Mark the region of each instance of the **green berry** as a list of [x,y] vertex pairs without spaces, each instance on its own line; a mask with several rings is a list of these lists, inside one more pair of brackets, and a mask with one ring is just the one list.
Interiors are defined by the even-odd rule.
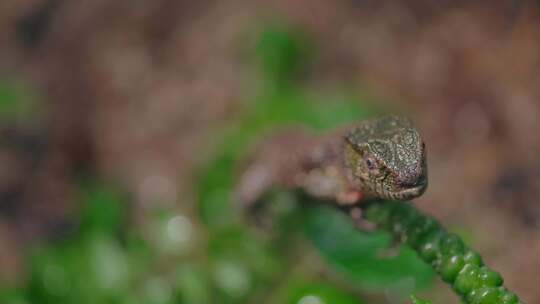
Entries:
[[477,289],[472,291],[467,298],[469,303],[472,304],[498,304],[499,302],[499,292],[496,288],[490,287],[485,287],[483,288]]
[[366,219],[372,221],[378,225],[384,226],[385,225],[389,222],[390,215],[391,213],[391,209],[386,206],[388,205],[378,204],[373,204],[367,208],[365,215]]
[[471,250],[466,250],[466,251],[463,257],[466,264],[472,264],[481,267],[483,264],[482,260],[479,254]]
[[393,233],[397,236],[401,237],[405,236],[414,221],[418,219],[418,213],[416,209],[412,208],[405,203],[402,203],[400,208],[395,208],[391,216],[390,220],[393,224],[391,228]]
[[440,243],[441,239],[444,235],[444,231],[436,230],[430,233],[423,238],[420,242],[419,254],[422,259],[428,263],[433,262],[439,256],[440,252]]
[[472,290],[480,285],[479,276],[478,278],[479,271],[479,267],[475,265],[471,264],[466,264],[463,268],[458,274],[455,280],[454,285],[455,290],[461,294],[465,295],[471,292]]
[[[500,274],[483,265],[483,261],[479,254],[466,247],[462,240],[457,235],[446,232],[434,219],[419,214],[417,210],[409,204],[393,202],[385,202],[368,206],[365,213],[367,219],[373,221],[382,228],[390,230],[397,239],[406,239],[407,244],[417,251],[419,257],[427,263],[431,264],[445,282],[452,284],[455,291],[462,296],[462,302],[470,304],[520,304],[519,298],[513,293],[502,287],[503,279]],[[414,302],[420,301],[413,297]]]
[[430,218],[424,217],[420,217],[411,223],[407,232],[407,242],[412,248],[416,249],[420,246],[422,238],[433,231],[439,229],[438,223]]
[[483,286],[490,287],[497,287],[502,285],[503,283],[503,279],[499,273],[488,268],[484,266],[480,268],[479,274],[479,278],[483,285]]
[[400,203],[392,208],[391,220],[394,222],[398,221],[402,223],[405,219],[412,218],[416,218],[418,213],[417,212],[417,211],[406,203]]
[[465,264],[463,256],[459,255],[446,255],[442,257],[440,265],[438,270],[440,274],[442,279],[446,282],[450,283],[454,281],[458,274],[464,266]]
[[404,224],[400,222],[394,222],[392,226],[391,227],[391,232],[395,237],[397,239],[401,239],[402,236],[405,235],[405,234],[407,230],[406,226],[402,225]]
[[447,234],[446,236],[442,238],[441,243],[441,252],[444,254],[463,254],[464,252],[465,246],[463,242],[457,235],[453,234]]
[[500,294],[500,304],[517,304],[519,303],[519,299],[515,293],[509,291],[504,288],[500,287],[502,288],[499,288]]

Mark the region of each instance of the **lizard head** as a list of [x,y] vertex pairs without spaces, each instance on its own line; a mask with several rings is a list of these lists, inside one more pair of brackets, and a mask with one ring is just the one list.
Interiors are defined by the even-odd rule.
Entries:
[[356,181],[364,192],[368,195],[385,199],[402,200],[408,200],[423,194],[427,186],[427,171],[425,145],[420,135],[407,118],[396,116],[388,116],[362,122],[345,136],[345,164],[348,169],[352,179]]

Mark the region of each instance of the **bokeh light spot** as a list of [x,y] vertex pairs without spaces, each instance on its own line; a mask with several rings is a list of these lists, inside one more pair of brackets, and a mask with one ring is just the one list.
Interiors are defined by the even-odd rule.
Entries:
[[320,297],[313,295],[307,295],[303,297],[298,301],[298,304],[325,304],[325,303]]

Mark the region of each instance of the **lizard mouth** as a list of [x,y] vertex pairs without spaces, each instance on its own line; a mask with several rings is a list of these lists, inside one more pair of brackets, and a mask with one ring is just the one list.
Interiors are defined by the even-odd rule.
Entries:
[[418,183],[415,186],[406,188],[393,192],[388,193],[388,195],[390,199],[399,200],[409,200],[413,198],[417,197],[423,194],[425,191],[427,187],[427,180],[423,180]]

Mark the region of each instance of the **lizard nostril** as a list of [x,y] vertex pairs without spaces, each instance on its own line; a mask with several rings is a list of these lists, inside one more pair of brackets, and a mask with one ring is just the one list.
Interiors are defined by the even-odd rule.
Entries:
[[426,174],[422,174],[418,176],[405,176],[403,177],[398,179],[398,181],[399,185],[405,188],[418,186],[422,185],[426,183]]

